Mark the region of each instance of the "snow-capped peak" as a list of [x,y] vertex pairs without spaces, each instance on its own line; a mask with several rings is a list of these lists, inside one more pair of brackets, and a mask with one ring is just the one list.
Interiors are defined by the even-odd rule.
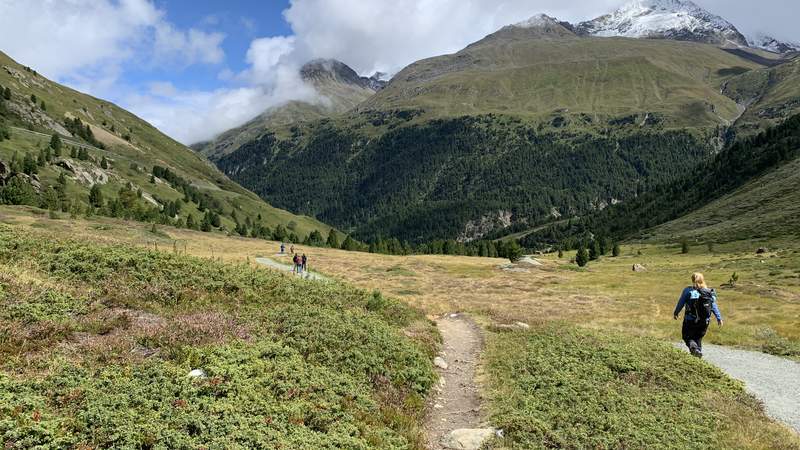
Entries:
[[633,0],[612,13],[578,25],[578,30],[584,34],[607,37],[616,36],[638,38],[663,38],[679,40],[686,40],[722,44],[747,45],[747,41],[734,25],[724,19],[705,10],[689,0]]
[[522,28],[527,28],[540,27],[550,25],[558,25],[559,23],[556,19],[545,14],[538,14],[524,21],[514,24],[515,27]]
[[800,43],[794,42],[788,42],[779,40],[769,35],[762,33],[759,33],[747,40],[751,47],[760,49],[775,53],[782,54],[800,51]]

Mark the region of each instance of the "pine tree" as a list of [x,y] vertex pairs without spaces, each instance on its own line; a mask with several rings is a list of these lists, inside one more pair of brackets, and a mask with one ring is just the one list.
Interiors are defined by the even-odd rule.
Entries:
[[683,254],[687,254],[690,252],[690,248],[688,240],[684,239],[681,242],[681,253]]
[[106,158],[103,156],[101,160],[100,167],[103,169],[108,169],[109,166]]
[[65,176],[64,172],[61,172],[58,179],[58,184],[62,186],[66,186],[67,182],[66,176]]
[[558,257],[559,259],[563,258],[564,255],[563,248],[559,247],[558,252]]
[[12,174],[20,173],[23,172],[23,164],[21,160],[20,161],[18,153],[19,152],[15,151],[12,157],[10,165],[10,170]]
[[278,241],[285,241],[287,238],[287,233],[285,228],[282,224],[278,224],[280,225],[277,225],[272,235],[273,240]]
[[354,240],[348,235],[343,242],[340,249],[350,251],[355,251],[359,250],[359,246],[357,242]]
[[34,174],[38,172],[37,161],[30,153],[26,153],[24,158],[22,162],[22,170],[25,174],[30,175]]
[[40,108],[44,111],[46,111],[47,110],[45,102],[42,100],[40,103]]
[[520,260],[523,255],[523,250],[519,243],[516,239],[512,239],[506,247],[506,256],[513,264]]
[[612,251],[612,256],[615,257],[619,257],[621,254],[621,248],[619,244],[614,244]]
[[590,261],[594,261],[599,259],[601,253],[600,251],[600,247],[597,239],[594,239],[590,244],[588,252],[589,252],[589,259]]
[[194,231],[197,227],[194,216],[193,214],[189,214],[186,220],[186,227]]
[[90,190],[89,197],[89,201],[90,205],[98,208],[103,206],[103,196],[99,184],[95,183]]
[[334,248],[340,248],[338,237],[335,230],[331,229],[327,238],[326,243],[329,247]]
[[587,265],[589,261],[589,254],[586,248],[582,245],[581,245],[577,253],[576,258],[576,262],[579,267],[583,267]]
[[70,157],[73,159],[77,159],[78,157],[78,152],[76,148],[75,147],[71,147],[70,152]]
[[3,91],[3,96],[5,100],[11,100],[12,97],[12,93],[10,88],[9,87],[5,87],[5,88]]

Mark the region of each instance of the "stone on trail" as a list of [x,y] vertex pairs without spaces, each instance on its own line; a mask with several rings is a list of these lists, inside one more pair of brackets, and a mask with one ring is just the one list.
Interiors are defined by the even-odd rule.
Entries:
[[442,446],[448,449],[469,450],[478,450],[488,440],[497,434],[497,430],[493,428],[478,428],[476,429],[461,429],[453,430],[444,437],[441,442]]
[[435,366],[440,368],[444,370],[447,370],[449,366],[448,365],[446,361],[441,357],[437,356],[438,357],[435,357],[433,362]]

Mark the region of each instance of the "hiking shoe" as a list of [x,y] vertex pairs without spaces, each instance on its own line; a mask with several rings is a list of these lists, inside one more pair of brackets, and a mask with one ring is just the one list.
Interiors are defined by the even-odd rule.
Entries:
[[689,350],[692,355],[699,358],[702,358],[702,352],[700,348],[696,343],[692,342],[689,347]]

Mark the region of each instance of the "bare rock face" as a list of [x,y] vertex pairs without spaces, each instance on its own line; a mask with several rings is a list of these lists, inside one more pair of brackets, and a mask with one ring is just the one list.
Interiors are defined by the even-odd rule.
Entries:
[[23,173],[19,173],[15,175],[15,176],[21,179],[32,186],[36,193],[41,193],[42,189],[41,183],[37,180],[28,175]]

